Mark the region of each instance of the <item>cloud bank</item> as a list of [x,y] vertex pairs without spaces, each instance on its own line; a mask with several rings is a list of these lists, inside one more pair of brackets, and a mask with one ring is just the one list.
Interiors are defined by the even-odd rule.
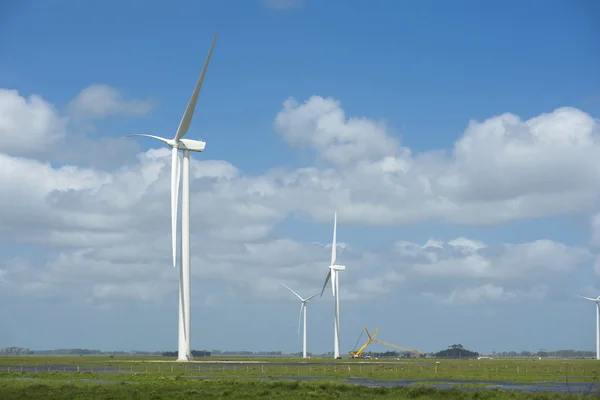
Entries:
[[[308,239],[302,241],[277,232],[278,225],[291,216],[304,216],[319,224],[331,224],[333,210],[337,210],[341,224],[352,224],[370,229],[430,221],[465,226],[489,226],[512,221],[574,215],[589,216],[591,223],[591,245],[600,245],[600,149],[598,120],[580,110],[565,106],[526,120],[508,113],[469,123],[450,150],[413,153],[380,121],[346,115],[339,100],[315,95],[304,101],[288,98],[274,117],[273,128],[293,148],[309,147],[322,162],[295,169],[274,168],[263,175],[247,174],[225,160],[209,160],[210,155],[193,158],[191,170],[192,238],[193,254],[193,279],[228,288],[201,301],[217,307],[222,297],[244,292],[258,299],[283,299],[288,295],[277,282],[284,281],[306,296],[320,288],[331,248]],[[141,99],[126,100],[114,87],[95,84],[84,89],[61,111],[39,95],[23,96],[13,89],[0,90],[0,242],[36,250],[23,254],[7,252],[0,260],[1,297],[50,299],[109,307],[124,301],[159,303],[177,290],[177,276],[169,267],[169,149],[160,147],[141,152],[134,161],[120,162],[88,163],[66,156],[81,139],[70,121],[79,117],[91,122],[113,116],[137,117],[149,113],[156,103]],[[565,281],[580,269],[600,268],[595,248],[556,242],[543,237],[527,243],[485,243],[476,238],[456,237],[452,240],[437,240],[433,232],[429,241],[415,244],[398,236],[391,246],[375,251],[350,243],[340,243],[340,260],[348,267],[343,276],[342,295],[345,301],[369,300],[407,291],[439,306],[506,304],[544,298],[558,291],[566,294]],[[86,138],[88,145],[100,146],[100,139]],[[61,153],[51,150],[60,143]]]

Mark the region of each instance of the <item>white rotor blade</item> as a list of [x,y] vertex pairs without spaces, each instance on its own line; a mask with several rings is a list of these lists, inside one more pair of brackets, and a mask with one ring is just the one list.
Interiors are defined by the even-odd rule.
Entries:
[[336,279],[337,273],[334,269],[334,271],[332,271],[332,276],[331,280],[332,284],[332,291],[334,297],[336,294]]
[[172,151],[171,190],[171,205],[172,241],[173,267],[176,267],[176,254],[177,232],[177,220],[178,202],[178,198],[180,175],[180,164],[178,154],[178,149],[173,146]]
[[302,316],[302,312],[304,307],[304,303],[301,303],[299,319],[298,328],[298,336],[300,333],[300,328]]
[[172,141],[168,139],[160,137],[154,135],[144,134],[128,134],[127,137],[138,136],[147,137],[155,139],[163,142],[171,146],[172,145]]
[[332,270],[330,269],[327,275],[321,292],[321,296],[322,296],[325,289],[330,278],[331,278]]
[[336,249],[337,245],[336,240],[336,234],[337,216],[337,212],[335,212],[334,215],[334,229],[333,233],[332,250],[331,264],[329,265],[335,265],[336,257]]
[[195,87],[194,91],[183,116],[174,139],[175,142],[179,141],[187,132],[191,124],[192,119],[200,91],[214,48],[217,39],[218,33],[216,33],[213,40],[212,44],[204,65],[203,69]]
[[590,300],[592,301],[596,301],[599,299],[591,298],[582,296],[578,296],[584,299]]
[[304,300],[306,303],[318,295],[320,294],[318,293],[316,294],[315,294],[311,296]]
[[302,301],[305,300],[300,296],[294,291],[289,287],[286,285],[280,282],[280,284],[287,288],[289,290],[293,293]]

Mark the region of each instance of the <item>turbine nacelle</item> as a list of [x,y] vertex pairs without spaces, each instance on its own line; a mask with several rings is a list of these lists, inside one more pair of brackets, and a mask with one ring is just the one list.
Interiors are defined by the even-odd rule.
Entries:
[[179,143],[178,149],[191,151],[194,152],[200,152],[204,151],[206,144],[204,141],[188,139],[181,139]]
[[153,139],[158,140],[166,144],[172,148],[175,148],[179,150],[186,150],[194,152],[201,152],[205,150],[206,142],[200,140],[186,139],[181,139],[177,141],[173,139],[169,139],[153,135],[145,134],[131,134],[127,137],[135,136],[148,137]]

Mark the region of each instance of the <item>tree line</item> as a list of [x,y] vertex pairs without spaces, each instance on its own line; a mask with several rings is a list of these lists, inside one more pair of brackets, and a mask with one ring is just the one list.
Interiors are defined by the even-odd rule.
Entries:
[[[200,350],[192,350],[191,353],[193,357],[207,357],[211,356],[211,352],[210,351]],[[174,351],[167,351],[162,353],[162,356],[167,357],[176,357],[178,356],[178,352]]]
[[448,358],[452,359],[463,358],[475,358],[479,357],[479,353],[465,349],[463,345],[459,344],[453,344],[446,349],[432,354],[436,358]]

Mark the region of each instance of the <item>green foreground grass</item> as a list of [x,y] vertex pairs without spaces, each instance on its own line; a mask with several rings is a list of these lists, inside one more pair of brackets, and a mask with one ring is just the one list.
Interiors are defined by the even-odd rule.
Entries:
[[583,395],[573,395],[542,393],[527,393],[491,391],[485,393],[461,391],[457,389],[439,390],[424,388],[379,388],[375,389],[351,385],[328,382],[304,382],[241,380],[237,379],[193,380],[177,378],[153,377],[156,379],[136,382],[116,382],[112,384],[87,383],[76,380],[68,381],[20,381],[6,378],[0,379],[0,398],[4,400],[43,399],[151,399],[187,399],[191,398],[214,399],[379,399],[539,399],[584,399]]
[[[360,362],[356,360],[336,360],[327,359],[315,364],[313,359],[307,361],[314,364],[282,365],[283,359],[259,359],[256,364],[246,365],[233,363],[221,364],[213,364],[219,361],[212,358],[200,359],[198,363],[176,363],[166,359],[160,360],[148,358],[70,357],[47,357],[27,356],[25,357],[0,357],[0,374],[27,370],[38,373],[75,371],[97,373],[109,375],[134,374],[154,375],[158,376],[195,375],[218,377],[271,376],[298,376],[325,377],[332,379],[355,377],[375,379],[448,379],[501,380],[517,382],[564,381],[596,382],[600,381],[600,362],[593,360],[412,360],[390,362]],[[288,359],[284,361],[298,363],[302,359]],[[240,362],[251,361],[247,359]]]

